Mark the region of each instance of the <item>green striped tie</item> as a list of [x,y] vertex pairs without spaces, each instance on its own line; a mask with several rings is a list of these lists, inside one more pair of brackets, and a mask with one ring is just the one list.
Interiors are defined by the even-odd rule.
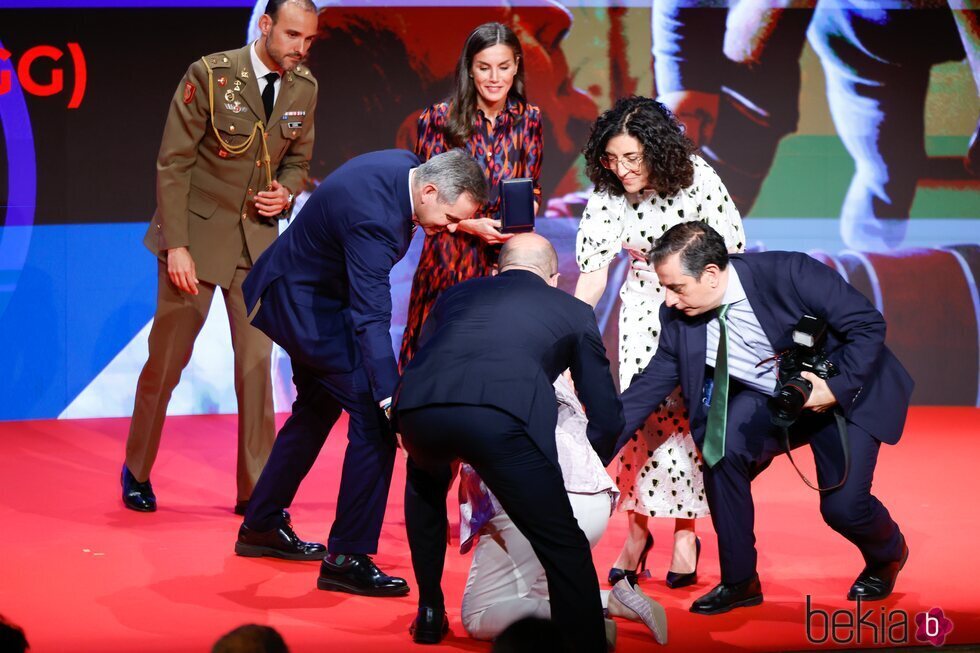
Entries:
[[728,361],[728,333],[726,315],[730,306],[726,304],[718,308],[719,334],[717,353],[714,371],[712,396],[707,418],[706,433],[702,453],[704,460],[710,468],[717,464],[724,457],[727,414],[727,405],[729,384]]

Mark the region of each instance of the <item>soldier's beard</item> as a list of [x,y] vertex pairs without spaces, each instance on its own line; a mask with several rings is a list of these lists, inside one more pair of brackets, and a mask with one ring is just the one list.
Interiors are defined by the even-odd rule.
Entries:
[[302,55],[298,52],[283,52],[276,48],[273,42],[272,33],[265,38],[265,48],[270,57],[283,72],[294,70],[304,59]]

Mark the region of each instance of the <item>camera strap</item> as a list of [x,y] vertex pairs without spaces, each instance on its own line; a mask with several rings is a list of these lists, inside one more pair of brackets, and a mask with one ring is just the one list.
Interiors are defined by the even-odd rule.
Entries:
[[825,492],[837,489],[844,485],[848,476],[850,464],[848,433],[845,419],[839,408],[835,407],[833,411],[842,448],[844,461],[844,471],[840,482],[830,487],[822,488],[814,484],[804,475],[795,462],[792,455],[788,427],[781,427],[782,436],[787,455],[790,461],[800,477],[808,487],[816,491]]

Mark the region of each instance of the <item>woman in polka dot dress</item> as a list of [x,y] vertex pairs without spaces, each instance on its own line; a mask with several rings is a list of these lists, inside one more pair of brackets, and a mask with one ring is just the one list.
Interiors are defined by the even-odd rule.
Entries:
[[[598,118],[584,151],[588,175],[595,185],[577,233],[577,260],[581,273],[574,295],[595,306],[605,291],[610,263],[625,249],[631,266],[620,292],[619,341],[619,370],[621,389],[626,390],[635,374],[645,367],[657,349],[663,289],[646,257],[656,239],[674,224],[701,219],[723,235],[731,251],[743,250],[745,239],[740,216],[716,172],[702,160],[672,114],[661,104],[649,98],[633,97],[623,99]],[[701,460],[689,431],[687,413],[678,388],[621,451],[616,481],[621,492],[619,510],[627,512],[629,522],[628,537],[608,577],[612,584],[624,576],[633,581],[645,568],[646,556],[653,542],[648,526],[648,517],[673,517],[675,526],[672,558],[666,584],[677,588],[695,583],[700,544],[695,537],[695,519],[708,514],[701,472]]]

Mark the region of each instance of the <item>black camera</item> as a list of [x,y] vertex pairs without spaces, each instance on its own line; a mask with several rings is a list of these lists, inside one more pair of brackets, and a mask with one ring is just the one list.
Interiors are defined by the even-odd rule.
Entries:
[[797,345],[778,356],[778,385],[775,395],[768,400],[772,423],[777,426],[787,428],[797,420],[812,392],[812,384],[800,375],[805,371],[811,372],[824,380],[837,375],[839,371],[835,364],[828,360],[822,346],[826,333],[826,321],[806,314],[799,321],[793,331],[793,341]]

